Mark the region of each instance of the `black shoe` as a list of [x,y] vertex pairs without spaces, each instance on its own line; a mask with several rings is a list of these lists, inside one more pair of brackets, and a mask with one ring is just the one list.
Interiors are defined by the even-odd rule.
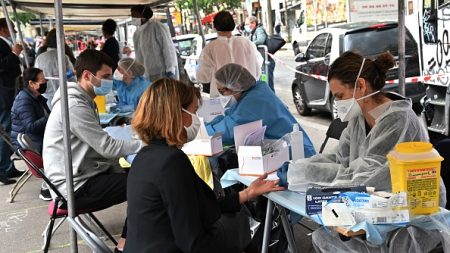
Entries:
[[12,179],[7,178],[9,177],[4,176],[0,176],[0,182],[4,184],[5,185],[13,184],[16,183],[16,180]]
[[11,169],[9,173],[7,175],[8,178],[13,178],[22,176],[25,172],[26,171],[20,171],[14,168],[12,169]]
[[50,193],[49,189],[41,189],[39,197],[42,200],[47,201],[51,201],[52,199],[52,197]]

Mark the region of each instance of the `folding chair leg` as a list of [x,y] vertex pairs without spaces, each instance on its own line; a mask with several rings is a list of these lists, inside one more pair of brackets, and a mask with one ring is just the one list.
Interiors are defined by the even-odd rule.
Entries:
[[43,252],[48,252],[49,246],[50,246],[50,242],[52,237],[56,231],[62,224],[65,221],[66,217],[62,217],[54,227],[54,222],[55,222],[57,218],[51,218],[46,228],[43,232],[42,235],[44,238],[44,244],[42,248],[45,251]]
[[115,245],[117,245],[117,242],[114,238],[106,229],[103,225],[96,217],[96,216],[93,215],[95,214],[89,213],[90,218],[96,223],[96,224],[103,232],[114,244]]
[[8,198],[7,202],[11,203],[14,201],[15,197],[26,182],[30,179],[32,175],[29,170],[28,168],[25,173],[22,174],[22,175],[17,181],[9,193],[10,197]]

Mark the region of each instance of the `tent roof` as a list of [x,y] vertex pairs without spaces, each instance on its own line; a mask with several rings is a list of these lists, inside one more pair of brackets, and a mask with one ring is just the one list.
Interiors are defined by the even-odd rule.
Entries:
[[[130,7],[137,4],[146,4],[153,7],[171,2],[170,0],[63,0],[62,2],[64,18],[103,20],[107,18],[120,19],[127,19],[130,15]],[[54,0],[9,0],[10,3],[16,4],[17,8],[39,14],[43,14],[45,16],[54,17]]]

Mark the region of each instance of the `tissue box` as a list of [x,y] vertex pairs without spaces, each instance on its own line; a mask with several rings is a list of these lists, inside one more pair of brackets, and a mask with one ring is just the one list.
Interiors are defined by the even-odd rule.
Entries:
[[257,176],[272,172],[278,169],[284,162],[289,160],[289,148],[286,144],[286,146],[277,152],[262,155],[262,146],[240,146],[238,150],[239,174],[244,175],[252,175]]
[[332,187],[325,188],[311,187],[307,189],[306,194],[306,213],[309,215],[320,213],[322,212],[322,202],[327,202],[332,199],[338,196],[343,192],[366,192],[366,186],[357,186],[355,187],[346,187],[348,188],[340,187],[336,187],[330,188]]
[[192,141],[187,143],[182,147],[182,151],[189,155],[197,155],[212,156],[219,153],[223,151],[222,138],[222,133],[216,133],[215,135],[205,138],[197,138]]

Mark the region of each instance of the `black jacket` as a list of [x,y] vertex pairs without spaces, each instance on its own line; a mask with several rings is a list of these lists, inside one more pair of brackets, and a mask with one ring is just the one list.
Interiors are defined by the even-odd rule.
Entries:
[[3,109],[10,110],[14,101],[16,80],[21,73],[19,57],[12,52],[11,48],[4,40],[0,38],[0,110]]
[[[193,253],[213,252],[218,253],[232,253],[228,248],[227,236],[223,224],[218,221],[221,215],[221,206],[216,198],[214,193],[197,175],[188,158],[180,149],[166,144],[165,140],[157,140],[152,142],[141,150],[134,160],[128,176],[127,189],[128,211],[128,224],[127,241],[124,252],[141,253],[145,252],[172,253],[186,252]],[[228,203],[239,209],[239,197],[236,193]]]
[[114,63],[113,69],[113,73],[116,68],[117,68],[117,64],[120,59],[120,47],[118,42],[115,37],[109,37],[105,42],[103,47],[101,51],[105,53],[110,56]]
[[37,150],[41,153],[45,128],[50,111],[47,105],[47,99],[40,95],[36,98],[29,89],[24,89],[19,92],[15,99],[11,113],[12,124],[11,139],[16,148],[20,147],[17,139],[18,133],[24,133],[28,135],[40,150]]

